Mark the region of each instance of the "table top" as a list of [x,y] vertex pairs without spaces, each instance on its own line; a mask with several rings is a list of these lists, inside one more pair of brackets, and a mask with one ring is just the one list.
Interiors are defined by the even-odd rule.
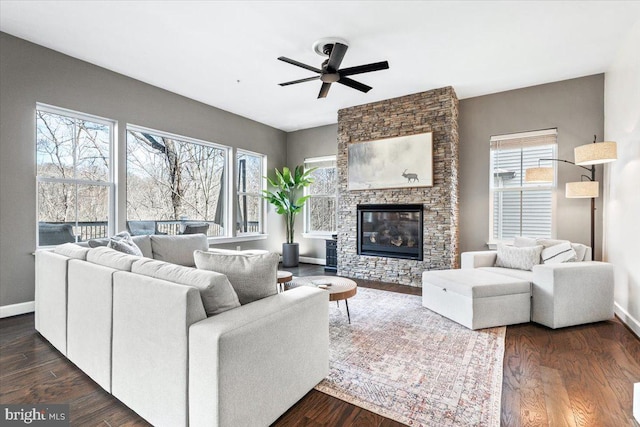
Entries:
[[357,294],[357,285],[355,281],[347,278],[336,276],[306,276],[304,277],[297,277],[292,281],[287,284],[287,288],[291,288],[299,286],[315,286],[327,290],[330,294],[330,301],[344,300]]
[[287,271],[278,270],[277,273],[277,282],[279,283],[283,283],[291,281],[293,276],[291,272]]

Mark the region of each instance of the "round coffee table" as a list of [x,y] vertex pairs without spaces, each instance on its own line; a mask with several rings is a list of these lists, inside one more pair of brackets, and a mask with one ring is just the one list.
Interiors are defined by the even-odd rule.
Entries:
[[349,298],[357,294],[357,285],[355,281],[347,278],[336,276],[307,276],[303,277],[298,277],[286,284],[284,287],[288,289],[300,286],[312,286],[324,289],[329,292],[329,301],[336,301],[339,307],[339,300],[344,300],[345,302],[349,324],[350,322],[350,316],[348,304],[348,298]]
[[277,281],[278,291],[279,293],[282,289],[282,292],[284,292],[284,284],[291,281],[293,276],[291,272],[278,270],[277,273]]

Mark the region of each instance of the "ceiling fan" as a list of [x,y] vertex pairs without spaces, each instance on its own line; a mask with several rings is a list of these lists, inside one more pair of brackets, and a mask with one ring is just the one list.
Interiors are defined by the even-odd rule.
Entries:
[[346,53],[348,46],[344,40],[338,39],[322,39],[314,43],[314,51],[318,54],[329,57],[322,63],[321,68],[313,67],[294,60],[281,56],[278,60],[312,71],[319,75],[278,84],[284,86],[321,79],[322,83],[318,98],[326,98],[332,83],[339,83],[365,93],[373,88],[347,77],[353,75],[381,70],[388,69],[389,65],[387,61],[373,63],[340,69],[340,65]]

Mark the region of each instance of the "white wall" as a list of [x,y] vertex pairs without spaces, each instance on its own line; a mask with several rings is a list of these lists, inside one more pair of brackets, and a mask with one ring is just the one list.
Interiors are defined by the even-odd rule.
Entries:
[[605,210],[604,215],[604,258],[615,265],[615,292],[616,314],[640,336],[640,238],[640,35],[640,22],[638,22],[618,51],[616,59],[605,75],[605,140],[617,142],[618,160],[607,165],[605,170],[604,187]]

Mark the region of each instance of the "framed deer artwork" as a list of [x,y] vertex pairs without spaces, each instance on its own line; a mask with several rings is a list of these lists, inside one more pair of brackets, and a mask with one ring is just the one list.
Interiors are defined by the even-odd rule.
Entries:
[[433,186],[433,165],[432,132],[426,133],[348,144],[348,190],[358,190],[397,188],[428,187]]

